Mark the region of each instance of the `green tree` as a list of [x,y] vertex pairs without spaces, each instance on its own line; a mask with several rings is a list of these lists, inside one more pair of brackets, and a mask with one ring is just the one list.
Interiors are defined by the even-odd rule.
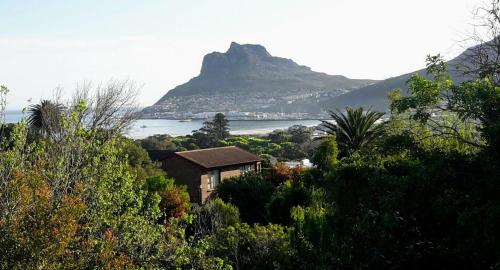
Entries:
[[262,226],[257,224],[251,226],[245,223],[241,223],[219,230],[216,234],[212,241],[213,247],[211,251],[214,255],[218,256],[231,263],[235,269],[293,269],[294,267],[292,263],[293,255],[288,236],[288,229],[279,225],[270,224],[266,226]]
[[141,265],[146,268],[158,265],[153,259],[158,249],[157,244],[163,228],[155,223],[159,215],[158,200],[145,207],[147,193],[142,182],[130,171],[127,158],[122,148],[121,136],[103,137],[101,131],[85,129],[79,117],[85,108],[83,103],[69,112],[62,120],[64,130],[56,142],[51,140],[29,143],[27,139],[27,126],[23,123],[17,124],[12,132],[10,148],[0,150],[0,232],[0,254],[2,258],[1,267],[8,269],[59,268],[121,268]]
[[296,253],[301,255],[297,259],[297,269],[335,269],[337,266],[335,261],[340,254],[335,254],[333,242],[335,238],[335,232],[329,221],[334,211],[333,206],[327,201],[325,191],[321,189],[312,188],[309,192],[309,203],[305,205],[294,206],[291,211],[291,218],[294,230],[293,230],[290,238]]
[[290,139],[290,135],[287,132],[287,131],[280,129],[276,130],[275,130],[268,135],[268,140],[272,141],[271,142],[279,144],[287,141]]
[[348,153],[364,149],[365,148],[383,133],[383,125],[375,123],[385,114],[381,112],[369,111],[363,112],[363,108],[352,109],[354,108],[346,107],[346,114],[344,114],[339,110],[336,112],[331,111],[330,115],[335,122],[334,123],[327,121],[322,121],[322,125],[328,134],[336,136],[337,143],[343,152]]
[[219,229],[223,229],[229,226],[232,226],[240,222],[240,213],[237,207],[229,203],[225,203],[221,198],[216,198],[211,200],[203,206],[195,206],[191,213],[196,216],[190,226],[191,234],[196,237],[212,235],[216,233]]
[[[432,136],[451,137],[478,148],[485,148],[489,146],[499,151],[500,143],[499,137],[500,131],[500,87],[494,83],[493,74],[482,73],[482,78],[467,81],[455,86],[447,71],[447,65],[439,55],[427,57],[427,71],[432,79],[427,79],[422,76],[416,75],[409,80],[409,96],[402,96],[399,89],[390,94],[392,100],[391,107],[395,114],[407,114],[409,119],[417,121],[432,131]],[[481,133],[480,137],[465,131],[469,125]]]
[[295,160],[304,158],[308,155],[304,152],[300,145],[297,144],[292,142],[286,142],[281,144],[282,149],[282,153],[281,155],[284,159],[291,160]]
[[299,125],[295,125],[288,128],[288,133],[290,134],[290,138],[291,142],[293,142],[297,144],[303,144],[311,141],[312,133],[313,133],[311,129],[305,126]]
[[266,209],[268,214],[268,219],[270,222],[287,226],[290,225],[291,210],[294,207],[307,204],[309,199],[308,192],[303,183],[295,180],[293,181],[287,181],[278,187],[271,197],[270,202],[266,205]]
[[166,178],[163,176],[155,176],[147,179],[147,187],[148,191],[158,194],[160,198],[159,207],[162,213],[161,223],[166,223],[168,219],[172,217],[177,218],[183,218],[189,207],[189,194],[185,186],[179,186],[175,185],[175,180],[171,178]]
[[123,145],[121,146],[127,156],[130,169],[137,176],[138,180],[144,182],[151,177],[164,175],[165,173],[161,168],[160,163],[156,163],[151,160],[147,151],[143,148],[137,143],[130,139],[122,138]]
[[339,151],[337,145],[336,140],[334,136],[330,136],[325,138],[323,142],[315,149],[315,153],[313,154],[312,161],[320,171],[326,172],[330,170],[339,163],[338,159]]
[[214,147],[219,145],[219,141],[226,139],[229,135],[229,120],[226,119],[224,114],[218,112],[211,121],[204,122],[202,127],[198,130],[194,131],[192,135],[197,145],[203,148]]
[[234,145],[247,150],[253,153],[261,155],[266,154],[281,156],[281,151],[282,149],[280,145],[273,143],[268,140],[261,138],[250,136],[246,136],[243,135],[239,136],[232,136],[224,140],[220,141],[221,146],[230,146]]
[[222,140],[228,137],[229,135],[229,120],[226,119],[225,115],[221,113],[217,113],[214,117],[212,121],[206,124],[206,127],[208,127],[209,133],[213,134],[218,140]]
[[275,189],[273,185],[259,174],[246,174],[241,176],[225,180],[217,187],[217,194],[221,199],[238,207],[241,217],[244,222],[252,223],[257,222],[264,223],[266,220],[266,204],[270,201],[272,194]]
[[138,140],[138,142],[141,146],[143,148],[147,150],[164,150],[177,151],[180,147],[174,142],[174,138],[168,135],[154,135],[143,139]]

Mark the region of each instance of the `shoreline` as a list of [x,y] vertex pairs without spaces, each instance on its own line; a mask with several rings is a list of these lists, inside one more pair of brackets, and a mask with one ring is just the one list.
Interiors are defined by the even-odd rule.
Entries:
[[[272,128],[266,129],[262,128],[264,129],[241,130],[236,130],[232,131],[230,130],[229,132],[231,136],[247,136],[260,137],[264,137],[268,135],[274,131],[279,129],[280,128],[276,129]],[[127,133],[126,136],[130,138],[135,140],[138,139],[142,139],[146,138],[150,136],[159,135],[168,135],[172,137],[181,137],[191,135],[189,134],[174,134],[164,133],[152,134],[148,136],[135,136]],[[316,126],[307,126],[310,127],[318,127]]]
[[[243,130],[239,131],[230,131],[230,136],[245,136],[260,137],[264,137],[270,134],[270,133],[275,130],[268,131],[270,130]],[[147,138],[148,137],[158,135],[167,135],[173,137],[184,137],[189,135],[191,134],[187,134],[181,135],[180,134],[174,135],[166,133],[161,133],[157,134],[153,134],[148,136],[142,137],[144,136],[133,136],[129,134],[125,134],[125,136],[129,138],[134,140]]]
[[[277,119],[233,119],[226,117],[229,121],[319,121],[330,120],[332,119],[324,118],[295,118],[291,119],[287,118]],[[167,120],[182,121],[187,119],[175,118],[138,118],[138,120]],[[210,120],[210,118],[189,118],[193,121],[198,121],[202,120],[205,121]]]
[[[178,122],[178,120],[156,119],[145,119],[135,123],[127,133],[127,137],[138,139],[144,138],[150,136],[164,134],[168,134],[173,137],[184,136],[191,134],[193,130],[199,129],[204,121],[196,120],[185,122]],[[286,129],[295,125],[301,125],[309,127],[315,127],[321,124],[321,120],[276,120],[272,121],[268,120],[230,120],[230,134],[236,136],[241,136],[245,135],[250,136],[255,136],[259,137],[267,135],[275,130]]]

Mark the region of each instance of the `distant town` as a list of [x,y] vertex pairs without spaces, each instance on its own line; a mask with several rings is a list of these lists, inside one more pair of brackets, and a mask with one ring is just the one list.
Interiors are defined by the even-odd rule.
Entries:
[[[291,113],[269,112],[249,112],[230,111],[226,112],[223,112],[226,116],[228,120],[323,120],[329,118],[329,114],[325,112],[326,113]],[[201,112],[197,113],[189,112],[176,112],[160,111],[154,112],[144,113],[141,117],[141,119],[165,119],[185,121],[213,118],[217,112]]]
[[329,118],[328,112],[323,109],[318,110],[319,102],[346,92],[348,91],[344,89],[338,89],[340,90],[327,92],[323,91],[304,91],[305,93],[291,95],[287,95],[279,97],[258,95],[252,94],[253,95],[240,96],[232,94],[207,96],[206,95],[174,96],[165,98],[160,102],[143,110],[141,118],[146,119],[173,119],[177,120],[188,119],[206,119],[211,118],[218,112],[222,112],[231,120],[296,120],[325,119]]

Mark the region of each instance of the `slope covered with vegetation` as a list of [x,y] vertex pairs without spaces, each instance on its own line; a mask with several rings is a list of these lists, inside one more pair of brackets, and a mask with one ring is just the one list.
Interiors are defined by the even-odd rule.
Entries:
[[[376,122],[383,114],[359,109],[346,109],[347,113],[331,112],[337,123],[323,123],[329,135],[324,137],[306,153],[314,164],[314,168],[289,168],[280,163],[264,168],[262,173],[247,174],[224,181],[217,187],[217,197],[202,206],[190,204],[185,188],[177,185],[151,160],[143,147],[190,147],[241,144],[268,154],[287,142],[308,143],[307,130],[299,129],[275,133],[263,140],[228,136],[227,123],[221,115],[206,123],[187,140],[157,138],[136,142],[121,135],[134,118],[134,112],[117,109],[127,103],[127,84],[113,83],[93,96],[80,95],[63,106],[56,101],[46,101],[29,109],[29,119],[16,124],[0,124],[0,269],[498,269],[500,262],[500,68],[496,58],[487,58],[479,51],[473,78],[454,83],[446,64],[440,57],[428,57],[427,76],[414,75],[408,81],[408,93],[404,95],[399,91],[390,93],[390,118],[382,123]],[[495,0],[489,14],[497,15],[489,21],[500,27],[499,1]],[[0,89],[0,114],[4,112],[7,89],[4,85]],[[500,47],[500,36],[486,45]]]

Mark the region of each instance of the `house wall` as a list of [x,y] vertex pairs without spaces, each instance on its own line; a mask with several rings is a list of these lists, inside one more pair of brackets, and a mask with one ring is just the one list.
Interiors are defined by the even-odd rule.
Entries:
[[238,166],[232,166],[223,168],[220,173],[221,177],[221,181],[223,181],[225,179],[227,179],[233,177],[241,176],[240,165],[236,165]]
[[219,172],[219,176],[220,182],[224,181],[224,179],[227,179],[231,177],[235,177],[241,175],[240,168],[239,166],[231,166],[229,167],[217,168],[211,169],[207,169],[203,170],[201,177],[201,187],[202,185],[201,194],[201,199],[202,203],[205,203],[208,198],[210,198],[215,190],[209,188],[208,173],[214,170],[218,170]]
[[202,168],[195,164],[177,156],[174,156],[164,161],[163,162],[163,168],[166,172],[168,177],[174,178],[177,185],[186,185],[190,196],[190,202],[200,203],[202,202],[200,196],[200,184],[202,172]]
[[[254,163],[247,163],[229,166],[217,168],[219,172],[220,177],[219,178],[221,183],[226,180],[232,177],[236,177],[240,176],[242,172],[241,173],[240,166],[245,165],[253,164],[256,171],[260,170],[260,162],[256,162]],[[202,203],[205,203],[207,199],[209,199],[212,195],[214,191],[209,188],[208,177],[208,173],[214,169],[207,169],[203,171],[201,177],[202,182],[202,186],[201,195]]]
[[[204,204],[215,191],[209,188],[208,179],[208,173],[215,169],[219,170],[219,178],[221,182],[232,177],[237,177],[241,175],[240,167],[246,164],[241,164],[211,169],[204,169],[193,163],[177,156],[168,159],[163,162],[163,168],[169,177],[173,177],[178,185],[185,185],[188,187],[188,191],[190,195],[191,202],[195,203]],[[257,171],[260,167],[256,165],[261,163],[259,161],[254,163],[245,163],[247,164],[254,164]]]
[[201,192],[200,190],[201,196],[201,202],[203,205],[212,194],[214,190],[210,189],[208,183],[208,172],[209,170],[205,171],[204,172],[201,176]]

